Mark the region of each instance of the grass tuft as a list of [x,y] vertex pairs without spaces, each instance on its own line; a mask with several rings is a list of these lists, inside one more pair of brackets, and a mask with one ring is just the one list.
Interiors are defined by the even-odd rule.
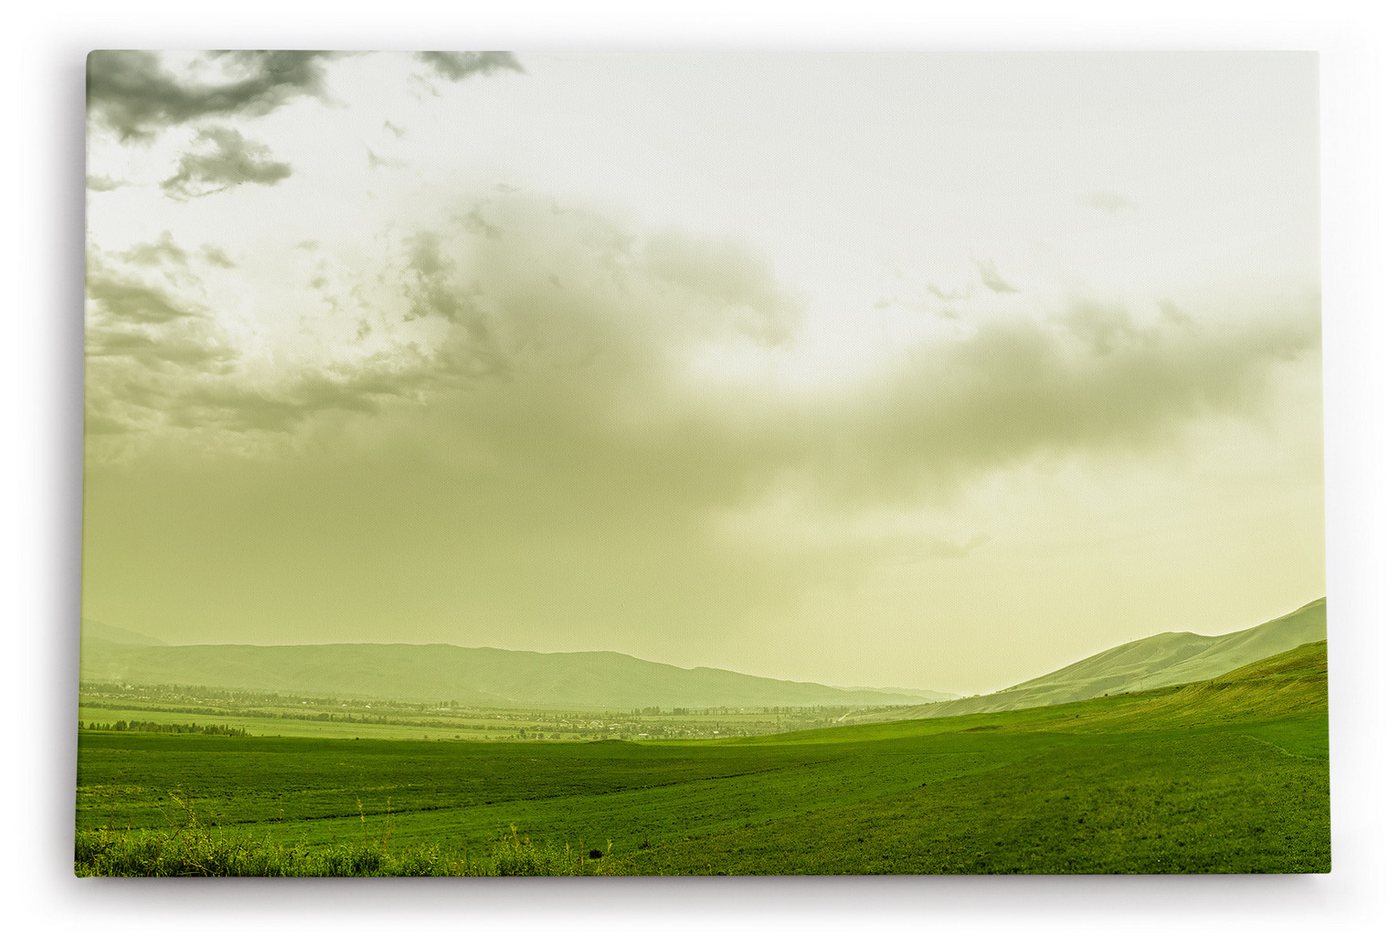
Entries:
[[391,849],[388,837],[327,845],[285,844],[231,837],[192,821],[177,830],[85,830],[75,836],[74,873],[80,877],[274,877],[569,876],[611,874],[619,871],[606,854],[594,861],[566,845],[538,843],[512,826],[484,855],[452,855],[433,845]]

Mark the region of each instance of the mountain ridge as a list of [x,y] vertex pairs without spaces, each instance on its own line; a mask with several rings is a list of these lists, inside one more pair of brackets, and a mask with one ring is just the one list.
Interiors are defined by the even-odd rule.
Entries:
[[118,643],[84,632],[81,677],[85,681],[199,685],[228,689],[387,698],[411,701],[456,701],[480,705],[596,708],[600,709],[841,706],[863,707],[920,704],[921,696],[827,686],[816,682],[770,678],[711,667],[688,668],[650,661],[615,651],[533,651],[434,643],[252,645],[242,644],[156,645]]

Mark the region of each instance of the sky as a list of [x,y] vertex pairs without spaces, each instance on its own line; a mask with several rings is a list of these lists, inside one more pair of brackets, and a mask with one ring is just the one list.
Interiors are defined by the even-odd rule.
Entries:
[[663,662],[833,683],[989,692],[1116,644],[1170,629],[1219,634],[1256,624],[1324,595],[1316,57],[1294,53],[554,54],[520,53],[94,53],[89,62],[83,616],[179,643],[437,642],[547,651],[609,649]]

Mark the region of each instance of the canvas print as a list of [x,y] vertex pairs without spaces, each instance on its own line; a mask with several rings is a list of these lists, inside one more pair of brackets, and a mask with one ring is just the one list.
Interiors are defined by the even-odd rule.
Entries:
[[84,528],[74,871],[81,876],[757,875],[1328,872],[1330,865],[1326,621],[1323,526],[1317,61],[1307,53],[1076,53],[96,51],[88,57]]

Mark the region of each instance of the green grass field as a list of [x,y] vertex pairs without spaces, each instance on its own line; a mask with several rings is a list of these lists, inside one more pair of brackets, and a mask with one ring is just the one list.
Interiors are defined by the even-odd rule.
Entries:
[[451,874],[542,873],[687,874],[1321,872],[1330,868],[1325,643],[1314,643],[1203,683],[1024,711],[862,725],[718,741],[561,743],[205,736],[86,731],[80,733],[76,869],[79,874]]
[[769,734],[837,724],[841,718],[858,715],[870,721],[882,711],[899,711],[903,708],[791,707],[752,710],[698,709],[611,711],[497,707],[484,709],[443,703],[431,704],[251,693],[187,686],[124,687],[88,683],[80,688],[78,718],[83,727],[133,721],[169,724],[219,724],[257,735],[324,738],[437,739],[486,741],[519,740],[585,741],[618,738],[625,740],[696,739]]

